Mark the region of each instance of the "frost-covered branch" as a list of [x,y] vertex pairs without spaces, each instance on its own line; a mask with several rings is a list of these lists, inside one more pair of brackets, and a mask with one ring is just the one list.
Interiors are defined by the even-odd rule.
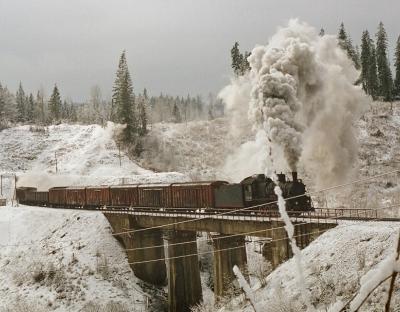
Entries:
[[294,236],[294,227],[290,219],[286,210],[285,201],[282,195],[282,191],[280,187],[276,186],[274,190],[276,195],[278,196],[278,206],[280,214],[285,224],[285,229],[287,233],[294,256],[295,261],[298,273],[296,276],[299,276],[297,281],[301,291],[303,299],[307,306],[307,311],[316,311],[310,301],[310,295],[308,290],[307,290],[303,271],[301,261],[301,251],[297,245]]
[[253,292],[253,291],[241,272],[239,268],[235,265],[233,268],[233,271],[237,278],[238,282],[240,286],[244,292],[246,297],[250,302],[255,312],[261,312],[262,310],[257,307],[255,298]]

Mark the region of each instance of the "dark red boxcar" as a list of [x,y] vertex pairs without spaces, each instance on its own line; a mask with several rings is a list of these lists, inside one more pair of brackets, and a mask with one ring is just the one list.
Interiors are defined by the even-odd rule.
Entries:
[[138,185],[138,206],[141,207],[171,207],[171,199],[170,184],[144,184],[142,185]]
[[37,191],[39,192],[35,192],[35,203],[39,205],[48,205],[49,197],[49,192],[45,191]]
[[87,206],[95,207],[108,206],[110,205],[110,187],[108,186],[92,186],[86,188],[86,202]]
[[110,188],[110,192],[111,206],[119,206],[130,207],[130,206],[134,207],[138,206],[138,185],[120,185],[118,186],[111,186]]
[[25,202],[29,204],[33,204],[33,206],[36,202],[36,191],[29,191],[25,192]]
[[86,204],[86,188],[84,187],[69,187],[67,188],[66,189],[66,202],[68,206],[73,207],[84,207]]
[[221,181],[212,181],[210,182],[204,182],[182,183],[177,183],[171,184],[172,203],[172,207],[177,208],[181,207],[198,208],[208,208],[215,207],[215,201],[214,190],[220,186],[220,185],[227,184],[227,182]]
[[37,191],[37,188],[33,187],[18,187],[16,190],[16,196],[18,200],[20,203],[24,203],[26,199],[26,195],[28,192],[32,192]]
[[66,206],[66,187],[54,187],[49,189],[49,204],[53,206]]

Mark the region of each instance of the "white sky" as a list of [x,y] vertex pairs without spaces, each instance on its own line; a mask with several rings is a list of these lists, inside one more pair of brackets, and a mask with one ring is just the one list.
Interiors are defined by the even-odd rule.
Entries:
[[337,33],[338,26],[343,21],[354,42],[359,43],[362,30],[368,28],[374,35],[378,24],[382,20],[388,32],[392,53],[395,41],[400,34],[399,18],[400,0],[186,0],[28,0],[0,0],[0,82],[14,91],[21,80],[26,92],[34,92],[43,85],[48,94],[56,81],[59,86],[62,95],[80,101],[88,99],[92,85],[99,85],[105,97],[110,95],[119,56],[123,49],[127,50],[128,61],[136,93],[146,87],[151,94],[167,93],[174,95],[199,94],[206,95],[209,91],[216,92],[228,82],[230,73],[230,49],[235,41],[239,41],[242,49],[251,50],[256,43],[265,44],[278,26],[285,25],[290,18],[297,17],[318,28],[324,27],[327,33]]

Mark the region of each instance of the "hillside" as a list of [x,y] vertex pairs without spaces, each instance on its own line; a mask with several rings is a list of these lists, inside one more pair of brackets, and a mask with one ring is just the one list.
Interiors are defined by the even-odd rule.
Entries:
[[[185,173],[195,180],[220,179],[238,181],[230,177],[240,168],[228,168],[224,167],[227,158],[238,146],[253,139],[252,130],[242,131],[238,137],[228,118],[219,118],[211,121],[200,121],[179,124],[169,123],[161,123],[153,125],[145,146],[148,150],[138,161],[142,166],[154,168],[160,171],[175,171]],[[397,133],[400,126],[400,102],[393,103],[393,111],[389,103],[374,102],[357,124],[359,145],[359,158],[352,180],[369,177],[384,172],[388,172],[399,168],[400,160],[400,138]],[[400,203],[400,186],[399,175],[391,175],[375,181],[356,185],[351,188],[342,189],[338,192],[330,192],[314,198],[319,207],[367,207],[376,208],[392,203]],[[305,181],[309,191],[318,190],[313,184],[313,176],[305,174],[303,168],[299,167],[299,175]],[[256,173],[251,171],[245,172],[241,178]],[[367,194],[374,194],[373,199]],[[384,212],[391,215],[394,212]]]
[[[62,311],[143,311],[147,305],[156,303],[153,290],[146,294],[142,289],[142,283],[133,274],[128,264],[124,251],[111,234],[110,226],[104,216],[97,212],[81,212],[65,210],[51,210],[44,208],[20,206],[16,207],[0,207],[0,311],[27,312]],[[118,148],[113,139],[113,134],[116,128],[112,123],[105,128],[95,125],[84,126],[78,125],[66,125],[50,126],[44,130],[26,126],[20,126],[0,131],[0,174],[3,174],[3,195],[9,199],[13,198],[14,184],[13,173],[18,175],[18,185],[36,186],[42,189],[59,185],[81,185],[160,182],[167,181],[182,181],[187,179],[183,173],[154,173],[137,165],[121,153],[121,167]],[[55,172],[55,152],[57,156],[57,172]]]
[[[111,235],[109,225],[101,214],[94,212],[76,212],[38,208],[6,206],[0,209],[0,299],[0,311],[26,311],[26,306],[32,311],[90,311],[92,302],[96,300],[104,311],[106,305],[120,305],[117,311],[128,311],[133,304],[140,312],[147,297],[154,298],[154,293],[137,280],[131,272],[122,249]],[[145,145],[147,150],[136,163],[121,152],[121,167],[118,148],[113,139],[113,132],[118,129],[110,123],[105,129],[95,125],[61,125],[48,127],[45,132],[25,125],[0,131],[0,173],[18,175],[18,185],[35,185],[43,189],[57,185],[86,185],[90,184],[197,180],[214,178],[229,179],[223,167],[226,157],[241,143],[248,141],[251,136],[250,131],[234,139],[235,144],[230,144],[232,136],[227,118],[220,118],[212,121],[200,121],[179,124],[163,123],[153,125]],[[313,302],[324,308],[337,299],[346,300],[358,285],[360,277],[391,251],[397,227],[393,224],[372,223],[368,224],[345,224],[324,234],[303,251],[303,258],[306,275]],[[393,111],[385,104],[375,103],[358,123],[360,147],[359,177],[366,177],[399,168],[399,145],[400,107],[396,104]],[[348,189],[313,198],[318,205],[354,207],[381,207],[400,202],[398,175],[386,177]],[[291,298],[293,312],[302,304],[295,286],[293,260],[281,266],[268,277],[266,289],[258,289],[257,279],[252,278],[252,283],[261,305],[283,304],[283,298]],[[206,303],[211,305],[214,299],[208,284],[210,272],[204,271],[202,277]],[[369,311],[377,311],[384,295],[380,289],[372,298]],[[260,255],[255,252],[253,244],[248,244],[249,259],[253,268],[257,265]],[[3,184],[10,199],[13,189],[13,178],[5,178]],[[229,310],[252,309],[233,300]],[[310,190],[314,189],[311,176],[304,176]],[[397,208],[385,211],[386,215],[399,216]],[[204,265],[211,262],[211,255],[201,259]],[[175,171],[154,174],[149,168],[159,171]],[[271,292],[271,287],[278,289],[278,293]],[[57,155],[57,172],[55,172],[55,159]],[[210,249],[208,245],[198,247]],[[104,273],[102,266],[108,267]]]
[[130,270],[124,251],[111,234],[110,226],[102,214],[94,212],[73,212],[65,210],[52,210],[35,207],[9,207],[0,208],[0,311],[27,311],[34,312],[57,311],[93,311],[94,307],[105,309],[106,305],[112,306],[119,311],[141,311],[145,306],[150,294],[145,294],[139,286],[139,281]]
[[[302,268],[305,278],[305,288],[308,293],[308,298],[318,311],[327,311],[330,306],[339,301],[346,302],[360,289],[360,279],[380,262],[395,251],[400,226],[394,223],[379,223],[375,222],[361,223],[355,223],[347,222],[332,230],[326,232],[302,251]],[[257,307],[269,307],[269,311],[278,312],[306,311],[305,303],[301,296],[299,281],[295,262],[293,258],[280,266],[268,276],[265,287],[261,288],[254,284],[254,295]],[[388,281],[374,291],[360,311],[369,312],[383,311],[387,296]],[[244,311],[254,311],[252,307],[241,298],[237,298],[228,309],[235,312]],[[392,307],[400,307],[400,282],[397,278],[394,296],[392,302]]]
[[53,186],[107,184],[130,183],[139,182],[143,183],[152,182],[160,182],[168,180],[175,180],[180,181],[186,179],[182,173],[155,173],[139,166],[133,162],[122,152],[120,153],[113,137],[114,132],[119,128],[110,122],[105,129],[98,125],[61,125],[39,128],[28,126],[20,126],[0,131],[0,173],[16,173],[19,179],[17,185],[34,185],[44,189]]

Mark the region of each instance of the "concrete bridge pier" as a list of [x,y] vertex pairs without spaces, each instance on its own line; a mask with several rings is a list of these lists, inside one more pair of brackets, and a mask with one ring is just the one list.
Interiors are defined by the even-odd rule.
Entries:
[[271,251],[271,255],[270,257],[272,261],[271,262],[274,269],[282,263],[289,259],[290,255],[291,249],[287,235],[286,231],[283,227],[279,227],[271,230],[272,241],[270,244],[272,250]]
[[[104,215],[110,224],[112,229],[113,234],[114,233],[120,233],[129,229],[129,216],[127,215],[121,215],[104,213]],[[124,235],[120,235],[116,236],[113,236],[127,249],[126,244],[129,244],[129,241],[128,236]]]
[[294,223],[294,235],[296,242],[297,246],[301,249],[303,249],[309,245],[311,241],[311,224],[309,223],[297,223],[299,224]]
[[224,296],[227,292],[235,277],[233,272],[233,268],[235,265],[239,267],[244,275],[247,262],[247,258],[245,240],[245,236],[232,236],[220,234],[220,235],[212,235],[212,241],[214,249],[213,252],[214,257],[213,261],[214,273],[214,293],[216,298]]
[[[161,230],[157,229],[139,231],[144,228],[138,227],[133,216],[112,214],[113,213],[108,214],[104,213],[112,228],[114,233],[119,233],[131,230],[139,230],[138,232],[119,235],[116,237],[123,245],[126,250],[128,260],[132,269],[136,276],[146,282],[157,285],[165,285],[166,281],[166,267],[164,259],[164,244]],[[142,262],[144,263],[131,264],[135,262]],[[146,249],[141,249],[139,248],[153,247]],[[151,260],[163,259],[158,261],[153,261]],[[156,248],[152,246],[161,246]]]
[[[144,262],[131,265],[136,276],[145,281],[155,285],[165,285],[167,276],[164,252],[164,243],[161,230],[157,229],[148,230],[135,232],[131,240],[130,248],[135,250],[127,250],[128,259],[130,263],[135,262]],[[135,228],[139,230],[141,228]],[[158,261],[151,261],[156,260]]]
[[202,298],[202,291],[200,277],[199,263],[197,251],[196,232],[186,231],[178,231],[170,230],[165,232],[165,239],[167,240],[168,276],[168,296],[169,312],[189,312],[191,307],[201,302]]

